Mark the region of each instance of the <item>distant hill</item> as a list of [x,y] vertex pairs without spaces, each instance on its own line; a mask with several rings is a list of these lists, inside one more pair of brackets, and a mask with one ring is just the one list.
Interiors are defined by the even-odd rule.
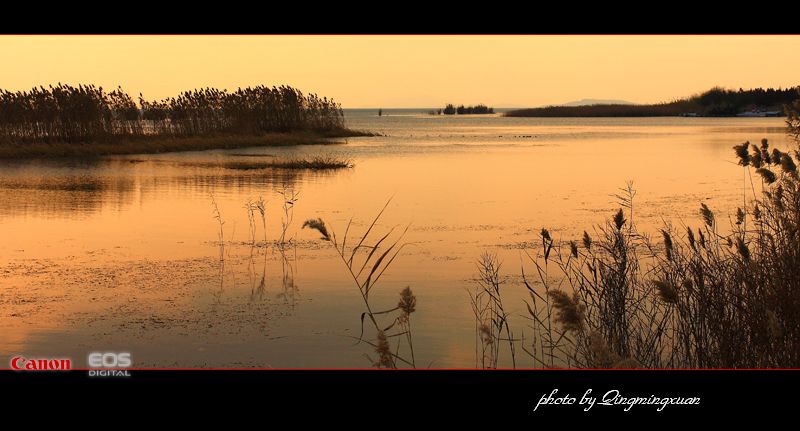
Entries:
[[689,115],[694,116],[733,116],[754,111],[771,111],[783,114],[785,105],[790,104],[800,96],[800,87],[782,89],[764,88],[732,90],[716,87],[705,92],[669,102],[654,104],[632,104],[622,101],[601,101],[605,102],[625,102],[616,103],[583,104],[587,99],[570,103],[582,103],[578,104],[511,110],[503,115],[511,117],[640,117]]
[[571,107],[576,106],[607,105],[634,105],[634,103],[629,101],[609,99],[583,99],[574,101],[562,104],[556,106],[567,106]]

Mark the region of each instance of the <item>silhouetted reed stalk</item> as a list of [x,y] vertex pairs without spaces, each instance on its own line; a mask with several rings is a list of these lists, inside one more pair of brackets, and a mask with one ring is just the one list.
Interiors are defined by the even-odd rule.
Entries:
[[213,215],[213,219],[217,220],[219,229],[218,234],[218,239],[220,250],[220,260],[224,260],[224,235],[223,226],[225,222],[223,220],[214,196],[212,192],[210,195],[212,203]]
[[509,315],[505,310],[502,302],[500,272],[501,264],[494,253],[485,252],[477,262],[478,272],[477,288],[471,297],[473,311],[476,321],[476,349],[480,351],[479,355],[481,368],[497,368],[500,356],[500,345],[504,342],[508,343],[512,367],[516,367],[516,357],[515,340],[508,322]]
[[266,214],[265,201],[260,196],[258,200],[248,199],[243,207],[247,210],[250,241],[252,247],[256,245],[257,224],[256,215],[260,216],[265,246],[267,243],[266,218]]
[[553,340],[552,316],[552,305],[547,299],[550,294],[550,280],[548,276],[548,269],[549,257],[553,247],[553,241],[548,230],[541,229],[543,262],[541,265],[526,252],[528,256],[535,264],[544,292],[543,296],[533,289],[528,281],[523,264],[521,268],[523,283],[528,290],[532,302],[526,304],[530,318],[534,319],[533,332],[533,342],[531,346],[533,352],[529,351],[524,344],[520,347],[542,366],[554,366],[554,351],[560,345]]
[[255,209],[257,210],[260,216],[262,223],[262,229],[264,237],[264,243],[266,246],[267,240],[266,217],[266,203],[263,199],[263,197],[259,196],[259,199],[254,202]]
[[225,260],[221,257],[219,263],[219,287],[216,292],[212,292],[212,296],[215,298],[217,303],[221,302],[221,298],[223,294],[224,290],[225,276]]
[[255,246],[256,226],[255,213],[256,209],[251,199],[248,199],[244,206],[244,207],[247,212],[248,219],[249,237],[250,241],[251,249]]
[[[377,356],[375,360],[370,359],[376,367],[395,368],[401,363],[412,367],[416,367],[413,349],[410,314],[416,310],[416,298],[408,286],[400,293],[400,299],[396,306],[382,311],[375,311],[369,294],[373,292],[379,281],[406,244],[401,242],[409,226],[391,243],[388,239],[396,228],[389,229],[387,233],[374,240],[369,237],[391,200],[390,198],[363,234],[350,241],[348,236],[352,225],[352,218],[348,223],[340,243],[333,229],[328,228],[322,219],[309,219],[302,225],[320,233],[323,240],[330,241],[340,258],[361,295],[366,311],[361,314],[361,334],[358,338],[358,342],[365,342],[373,347]],[[374,342],[364,339],[364,322],[366,318],[375,329],[376,337]],[[408,346],[410,357],[400,353],[401,339],[405,339]],[[393,352],[389,341],[397,337],[397,343]],[[390,318],[389,323],[379,323],[379,319]]]
[[299,193],[296,193],[294,189],[285,187],[278,192],[282,197],[282,207],[283,213],[281,221],[282,222],[281,229],[281,234],[279,240],[279,246],[282,247],[287,243],[286,236],[287,231],[293,220],[294,206],[299,199]]

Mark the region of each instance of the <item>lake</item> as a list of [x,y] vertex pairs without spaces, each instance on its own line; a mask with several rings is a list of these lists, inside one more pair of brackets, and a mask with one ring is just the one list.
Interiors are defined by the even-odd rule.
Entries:
[[[520,281],[521,264],[533,270],[524,254],[540,250],[540,230],[547,227],[556,239],[573,240],[607,220],[620,207],[615,195],[631,180],[636,191],[633,218],[641,230],[656,235],[663,224],[700,226],[699,205],[705,202],[723,220],[733,217],[743,198],[744,170],[735,163],[732,145],[768,138],[774,147],[790,148],[782,118],[506,118],[498,116],[429,116],[422,110],[385,110],[380,118],[375,110],[345,110],[348,127],[381,133],[376,137],[350,138],[334,144],[59,160],[0,161],[0,365],[13,355],[70,357],[81,367],[91,351],[130,351],[135,367],[372,367],[374,348],[361,342],[363,301],[339,255],[317,232],[300,228],[306,219],[321,217],[340,239],[352,217],[351,233],[363,233],[387,201],[391,200],[373,232],[376,240],[394,227],[390,241],[406,228],[405,246],[370,296],[375,311],[396,307],[401,289],[409,285],[418,301],[411,319],[416,367],[476,367],[476,333],[469,292],[475,285],[477,259],[488,250],[501,259],[502,292],[517,335],[530,323],[524,317],[526,292]],[[332,154],[352,159],[353,168],[335,171],[293,171],[231,168],[231,162]],[[252,235],[245,203],[261,198],[266,202],[266,243],[259,215]],[[212,195],[220,214],[224,249],[219,247],[220,222],[214,218]],[[285,214],[283,195],[296,197],[293,207]],[[287,246],[275,246],[285,222]],[[519,354],[517,366],[535,365]],[[366,339],[376,335],[364,325]]]

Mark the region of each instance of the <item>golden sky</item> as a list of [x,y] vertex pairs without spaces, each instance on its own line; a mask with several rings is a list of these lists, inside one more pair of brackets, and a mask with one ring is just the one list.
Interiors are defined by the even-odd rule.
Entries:
[[92,83],[110,88],[120,85],[131,94],[142,92],[147,99],[164,98],[183,90],[206,86],[233,89],[240,86],[286,84],[324,96],[333,97],[346,108],[367,107],[436,107],[449,102],[469,104],[484,103],[497,107],[520,107],[562,103],[583,98],[620,99],[642,103],[657,102],[690,95],[717,85],[734,88],[800,85],[799,36],[0,36],[0,89],[17,90],[48,83]]

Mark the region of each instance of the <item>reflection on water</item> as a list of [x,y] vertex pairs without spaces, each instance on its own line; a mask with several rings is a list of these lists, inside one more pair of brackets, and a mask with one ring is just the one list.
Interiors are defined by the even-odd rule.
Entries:
[[265,168],[256,165],[246,169],[234,168],[244,156],[233,156],[223,161],[183,162],[175,160],[136,160],[135,165],[123,160],[109,160],[107,164],[92,163],[76,165],[69,162],[3,162],[0,180],[0,196],[4,204],[0,209],[0,216],[22,216],[29,215],[71,217],[99,212],[105,207],[116,205],[118,210],[132,202],[150,199],[156,200],[168,193],[176,193],[195,198],[221,188],[230,193],[246,193],[254,189],[272,190],[295,185],[303,181],[322,181],[343,172],[323,170],[315,171]]
[[[288,250],[284,247],[277,246],[271,251],[274,255],[276,249],[279,256],[280,270],[279,281],[276,286],[274,297],[293,309],[297,303],[299,295],[299,288],[295,280],[295,270],[297,266],[296,249]],[[253,302],[267,299],[268,291],[267,284],[268,252],[251,245],[247,268],[248,286],[250,290],[249,301]],[[220,286],[224,286],[225,273],[224,269],[225,265],[224,261],[220,261]]]
[[[697,209],[702,201],[721,214],[733,214],[741,199],[741,167],[735,166],[731,146],[767,137],[779,149],[789,146],[780,118],[532,119],[492,117],[445,118],[406,111],[377,117],[373,111],[348,111],[349,126],[387,135],[351,139],[344,145],[284,147],[50,161],[0,161],[0,327],[0,359],[15,352],[69,354],[80,360],[89,349],[112,348],[131,350],[138,366],[363,367],[371,347],[352,343],[360,331],[363,303],[331,245],[300,226],[305,219],[320,217],[341,233],[353,217],[353,228],[363,232],[388,197],[394,197],[380,223],[380,231],[411,223],[406,239],[409,243],[370,298],[381,311],[397,306],[397,292],[410,285],[418,300],[414,317],[414,352],[419,366],[475,366],[475,324],[467,290],[475,287],[475,262],[484,251],[495,252],[501,263],[510,322],[523,325],[524,291],[518,280],[522,248],[540,247],[538,232],[546,226],[556,238],[575,239],[615,211],[614,193],[632,179],[638,192],[636,217],[641,230],[653,232],[665,222],[698,226]],[[333,171],[298,171],[262,167],[258,161],[306,155],[333,155],[353,159],[355,168]],[[254,241],[245,203],[264,197],[265,215]],[[219,259],[217,224],[212,215],[211,194],[217,202],[223,223],[224,259]],[[288,213],[285,204],[291,190],[297,199]]]

